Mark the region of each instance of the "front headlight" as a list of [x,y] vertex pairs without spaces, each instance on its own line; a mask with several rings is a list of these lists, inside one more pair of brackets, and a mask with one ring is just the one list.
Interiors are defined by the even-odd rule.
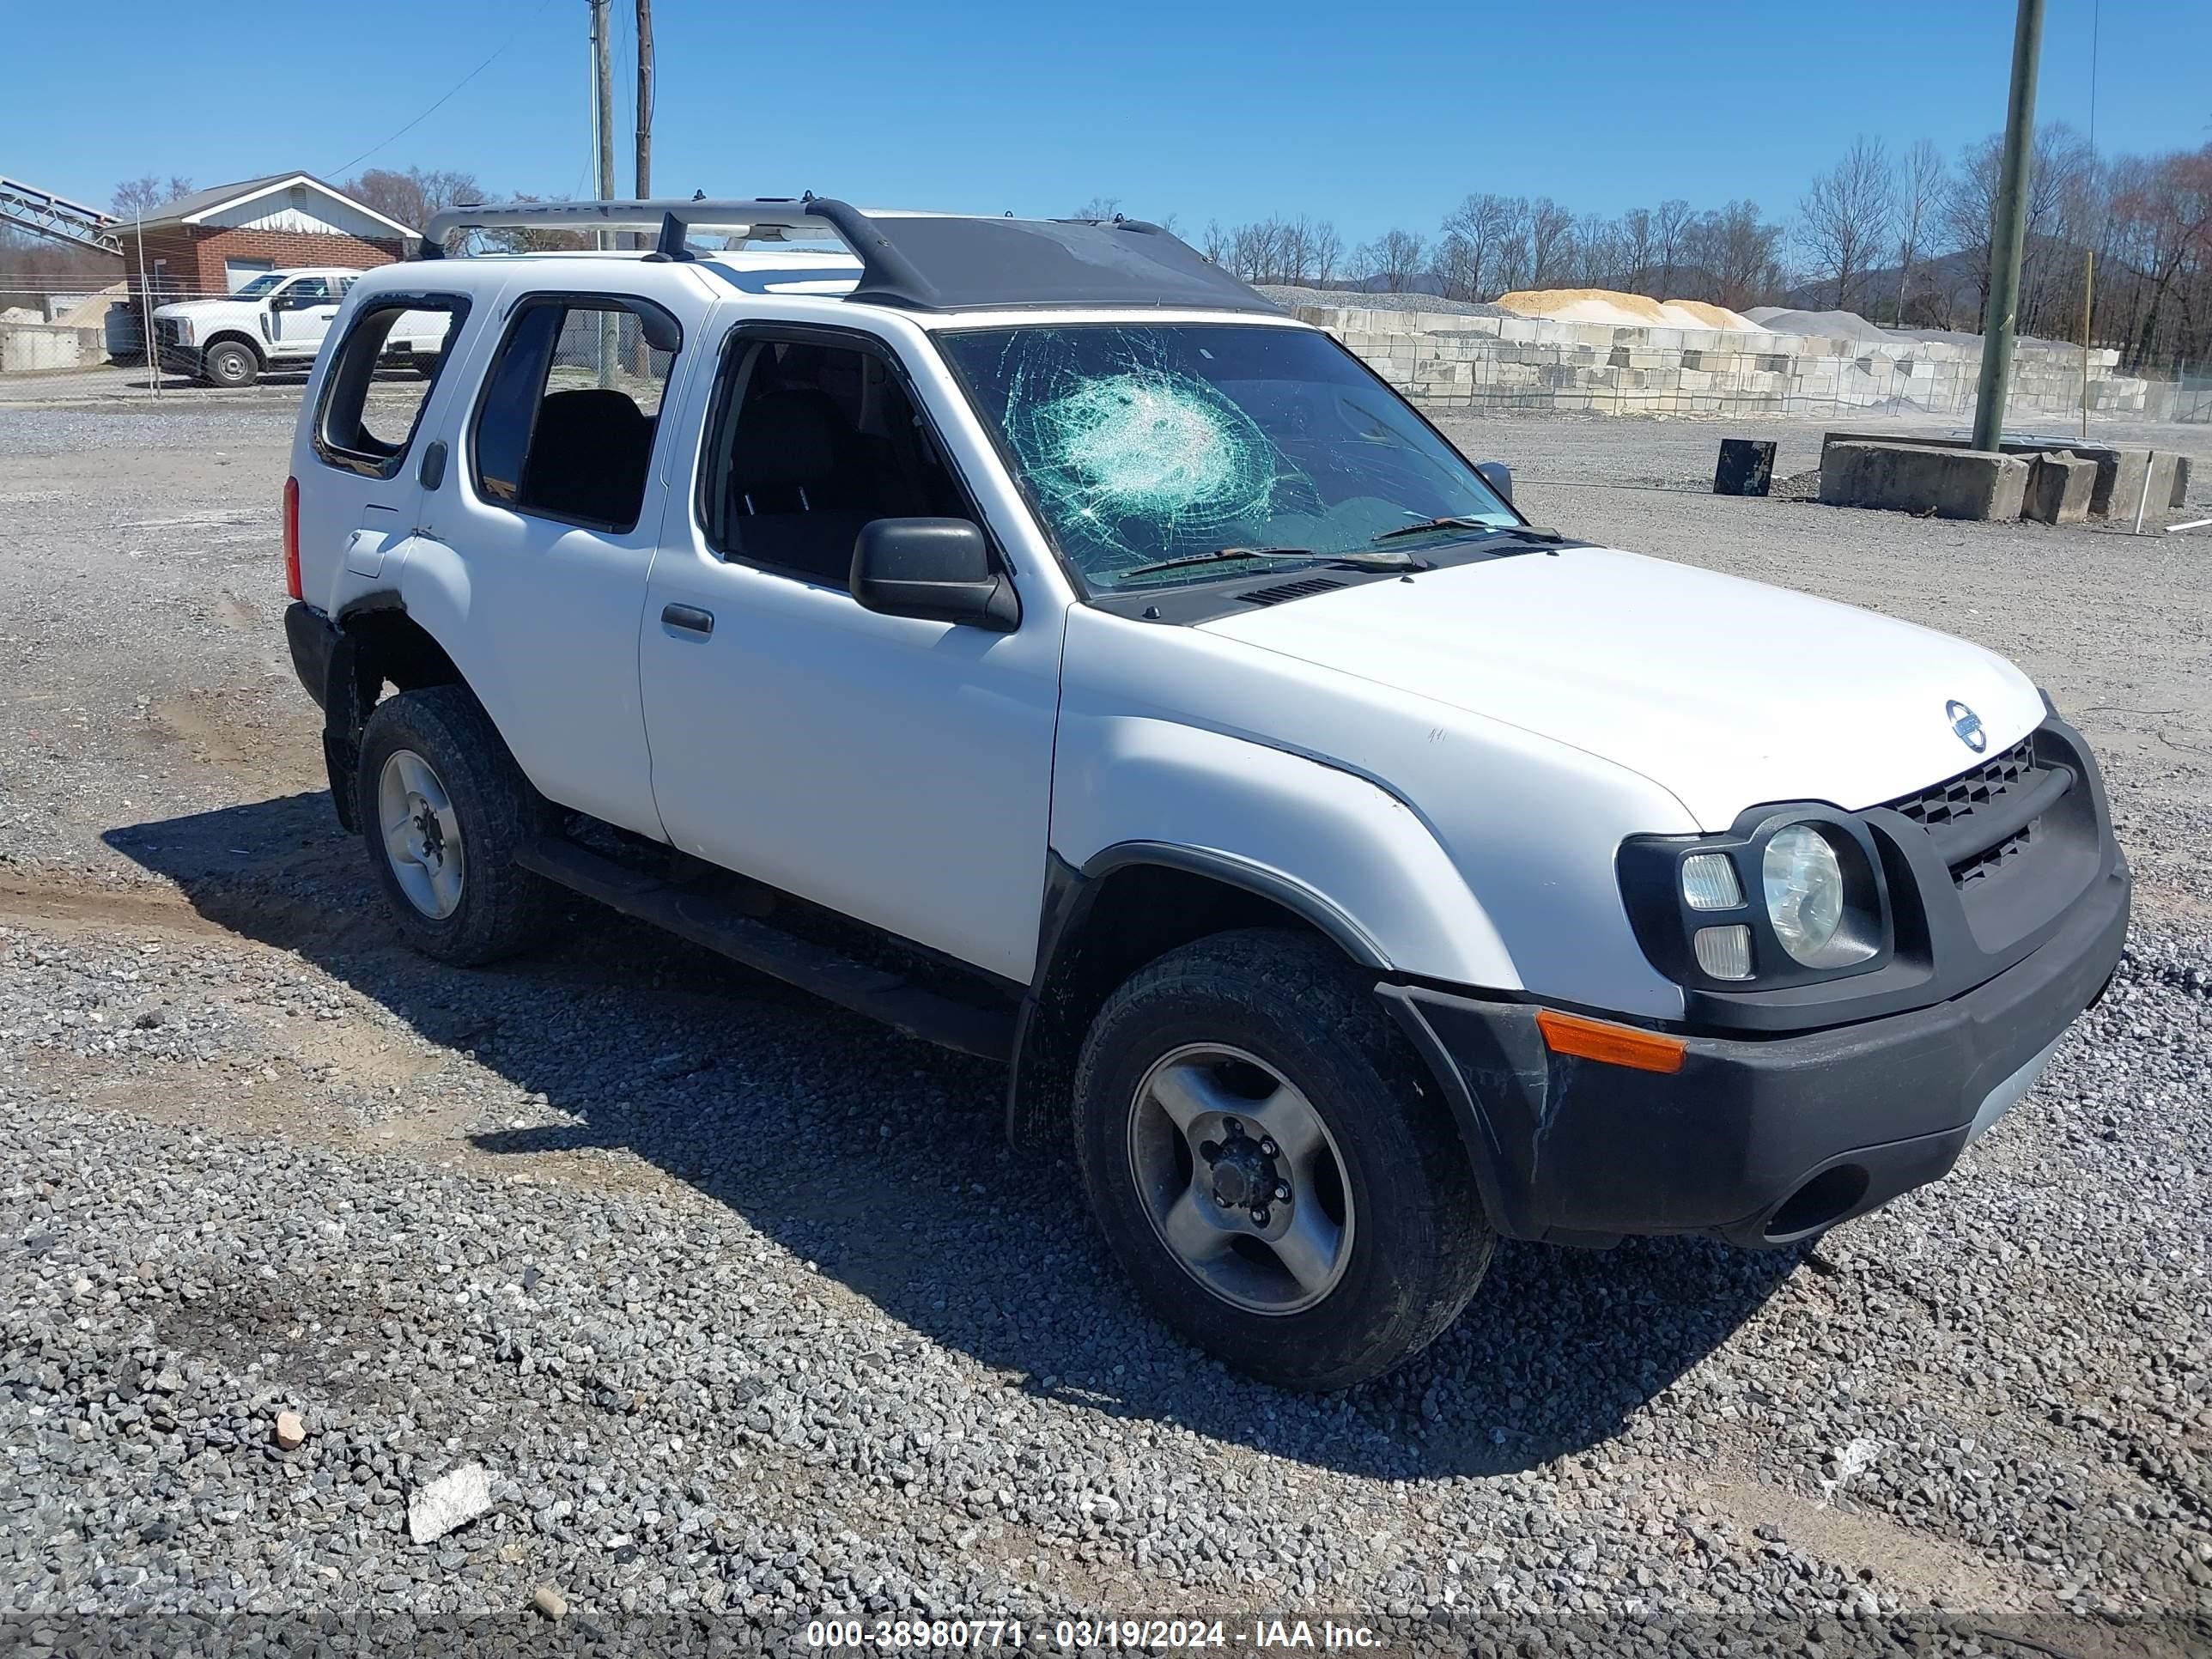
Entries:
[[1879,857],[1865,827],[1850,814],[1788,808],[1745,818],[1734,831],[1710,836],[1632,838],[1620,848],[1620,870],[1623,896],[1639,940],[1655,965],[1685,986],[1749,990],[1806,982],[1877,967],[1891,948],[1887,898]]
[[1769,919],[1778,941],[1793,958],[1808,967],[1840,966],[1869,954],[1850,939],[1838,938],[1844,911],[1844,883],[1841,865],[1834,848],[1818,830],[1804,823],[1779,830],[1768,842],[1762,856],[1762,883]]
[[176,342],[181,344],[191,344],[193,338],[193,325],[189,319],[173,319],[169,320]]

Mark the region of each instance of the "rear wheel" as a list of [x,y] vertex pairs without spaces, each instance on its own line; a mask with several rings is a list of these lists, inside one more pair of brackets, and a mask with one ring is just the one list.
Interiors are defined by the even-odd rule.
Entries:
[[213,386],[231,388],[252,386],[260,372],[260,361],[252,349],[241,342],[226,340],[209,347],[203,359],[203,376]]
[[1090,1199],[1108,1239],[1148,1305],[1164,1321],[1237,1369],[1289,1388],[1339,1389],[1388,1371],[1420,1351],[1456,1316],[1481,1279],[1494,1243],[1449,1110],[1358,975],[1326,943],[1296,933],[1255,930],[1218,935],[1176,950],[1141,970],[1109,1000],[1085,1042],[1076,1086],[1078,1150]]
[[465,964],[485,963],[527,947],[545,935],[556,914],[559,890],[514,862],[517,849],[550,827],[547,808],[518,769],[490,720],[465,687],[449,684],[398,694],[377,706],[362,731],[357,810],[368,854],[398,927],[415,947],[439,959]]

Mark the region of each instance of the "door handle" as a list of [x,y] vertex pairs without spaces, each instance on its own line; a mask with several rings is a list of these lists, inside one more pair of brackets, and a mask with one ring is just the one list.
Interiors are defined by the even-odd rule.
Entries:
[[664,625],[705,636],[711,635],[714,628],[714,615],[706,610],[686,605],[672,603],[665,606],[660,617]]
[[433,441],[425,449],[418,471],[418,483],[427,491],[435,491],[441,486],[447,459],[447,447],[443,440]]

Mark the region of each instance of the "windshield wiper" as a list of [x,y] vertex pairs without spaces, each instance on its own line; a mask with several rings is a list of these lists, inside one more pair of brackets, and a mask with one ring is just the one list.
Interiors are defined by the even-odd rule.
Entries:
[[1208,552],[1140,564],[1121,573],[1116,585],[1133,576],[1154,572],[1236,560],[1279,557],[1320,558],[1330,556],[1316,553],[1314,550],[1299,547],[1260,547],[1227,546]]
[[1436,568],[1431,562],[1401,550],[1325,552],[1302,547],[1254,547],[1230,546],[1206,553],[1146,563],[1121,573],[1121,583],[1137,574],[1243,559],[1286,559],[1335,565],[1356,569],[1424,572]]
[[1441,516],[1384,531],[1370,538],[1370,541],[1378,543],[1407,536],[1445,530],[1465,530],[1477,532],[1486,536],[1504,537],[1542,543],[1556,543],[1566,539],[1563,533],[1551,527],[1529,525],[1495,525],[1482,520],[1460,516]]

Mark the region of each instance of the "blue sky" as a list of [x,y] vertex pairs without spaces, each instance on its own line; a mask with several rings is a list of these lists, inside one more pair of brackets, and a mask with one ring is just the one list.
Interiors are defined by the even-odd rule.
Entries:
[[[1141,216],[1177,216],[1182,228],[1300,210],[1334,219],[1349,242],[1400,223],[1425,234],[1469,190],[1553,195],[1577,210],[1614,211],[1679,194],[1698,206],[1746,194],[1785,219],[1810,176],[1864,132],[1902,145],[1927,136],[1949,151],[2002,126],[2012,27],[2011,0],[1954,0],[1735,8],[1615,3],[1238,4],[1133,0],[1103,8],[987,0],[943,8],[854,0],[822,4],[657,0],[656,194],[788,194],[808,189],[868,204],[1064,214],[1097,194]],[[585,0],[380,0],[377,6],[186,13],[153,0],[103,0],[96,46],[71,7],[9,6],[10,56],[58,72],[12,81],[0,110],[0,172],[100,206],[125,176],[183,173],[202,186],[298,167],[334,178],[366,165],[465,168],[496,193],[591,194]],[[2186,71],[2212,62],[2212,6],[2197,0],[2102,0],[2097,137],[2106,153],[2193,148],[2212,140],[2212,97]],[[2088,126],[2093,0],[2049,0],[2039,115]],[[617,0],[619,190],[629,191],[629,0]],[[179,59],[239,30],[234,99]],[[410,131],[392,137],[494,52],[497,58]],[[97,95],[80,77],[97,57]]]

